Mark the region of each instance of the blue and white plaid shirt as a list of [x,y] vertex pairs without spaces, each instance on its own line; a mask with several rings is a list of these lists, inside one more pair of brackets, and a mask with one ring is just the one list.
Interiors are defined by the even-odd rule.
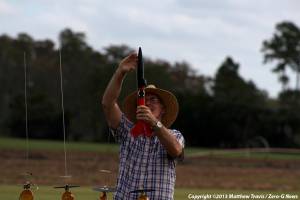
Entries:
[[[172,200],[173,198],[176,175],[175,170],[176,160],[170,157],[156,136],[149,137],[141,136],[134,138],[131,136],[130,131],[134,124],[126,118],[124,114],[122,114],[121,122],[116,130],[111,130],[117,142],[120,143],[120,155],[119,174],[117,182],[117,190],[114,196],[114,200],[135,200],[138,198],[138,194],[130,193],[128,192],[139,189],[154,189],[154,192],[148,192],[147,195],[151,200]],[[170,130],[176,137],[179,142],[184,149],[184,139],[181,133],[176,130]]]

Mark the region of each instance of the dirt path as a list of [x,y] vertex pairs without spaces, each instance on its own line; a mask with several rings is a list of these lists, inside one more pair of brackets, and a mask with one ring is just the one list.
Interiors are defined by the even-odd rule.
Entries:
[[[212,189],[247,189],[258,190],[262,189],[291,191],[300,190],[300,160],[274,160],[252,159],[230,158],[204,157],[196,157],[192,158],[186,158],[184,162],[177,165],[177,179],[176,183],[177,187],[209,188]],[[90,186],[97,185],[114,185],[117,176],[118,166],[118,155],[114,154],[106,154],[83,152],[72,152],[68,154],[68,169],[70,174],[72,174],[72,178],[69,182],[75,184]],[[34,181],[40,185],[60,185],[65,182],[60,176],[64,175],[64,158],[62,153],[49,151],[32,151],[29,163],[29,168],[35,176]],[[15,150],[2,150],[0,153],[0,184],[21,184],[23,181],[22,173],[26,171],[24,156],[24,152]],[[110,175],[104,175],[97,171],[101,169],[108,169],[114,172]]]

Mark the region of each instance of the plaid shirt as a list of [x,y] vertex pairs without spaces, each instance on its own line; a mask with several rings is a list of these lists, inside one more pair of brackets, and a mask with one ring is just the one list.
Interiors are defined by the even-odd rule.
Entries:
[[[154,192],[147,192],[147,196],[152,200],[172,200],[173,196],[176,176],[175,172],[176,160],[170,157],[156,136],[149,137],[141,136],[134,138],[130,135],[130,131],[134,124],[126,118],[124,114],[122,114],[121,122],[116,130],[112,130],[114,137],[119,144],[120,142],[120,155],[119,174],[117,182],[117,190],[114,196],[114,200],[134,200],[138,198],[138,194],[129,193],[130,191],[140,189],[154,189]],[[176,137],[180,144],[184,147],[184,139],[181,133],[176,130],[170,130]]]

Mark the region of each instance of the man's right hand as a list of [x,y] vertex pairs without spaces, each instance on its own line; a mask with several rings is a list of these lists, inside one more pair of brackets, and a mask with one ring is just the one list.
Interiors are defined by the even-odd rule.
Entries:
[[102,100],[102,104],[104,112],[105,115],[108,123],[111,128],[117,128],[121,120],[122,113],[117,103],[117,100],[119,96],[121,90],[121,86],[124,78],[127,72],[133,71],[137,67],[137,63],[138,57],[136,53],[131,53],[131,54],[123,59],[120,63],[117,69],[107,87],[104,93]]
[[137,62],[138,58],[137,53],[131,53],[131,54],[123,59],[120,63],[118,69],[120,72],[125,74],[126,73],[135,70],[137,66]]

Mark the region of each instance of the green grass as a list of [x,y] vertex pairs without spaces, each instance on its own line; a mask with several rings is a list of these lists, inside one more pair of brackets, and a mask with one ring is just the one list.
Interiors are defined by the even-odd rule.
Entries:
[[[178,200],[193,199],[188,196],[196,195],[200,196],[201,195],[206,195],[212,197],[206,199],[226,199],[224,198],[216,198],[227,195],[228,199],[244,199],[242,198],[229,198],[230,195],[265,195],[266,198],[258,198],[261,199],[270,199],[268,195],[280,195],[284,194],[293,195],[297,195],[297,198],[293,199],[300,199],[300,192],[292,191],[289,192],[285,191],[258,191],[236,190],[216,190],[208,189],[210,190],[198,189],[176,188],[175,190],[174,199]],[[38,190],[34,191],[35,200],[59,200],[63,191],[60,189],[53,189],[53,187],[47,186],[41,186]],[[0,185],[0,200],[18,200],[19,194],[22,190],[21,186],[14,186]],[[75,188],[71,190],[75,196],[77,200],[95,200],[100,197],[98,192],[92,191],[90,187],[82,187],[78,188]],[[112,195],[109,195],[109,199],[112,199]],[[281,197],[276,199],[282,199]],[[290,198],[284,198],[287,199],[292,199]],[[253,199],[252,197],[248,199]]]
[[[211,149],[199,148],[185,148],[185,157],[194,156],[208,156],[232,158],[247,158],[270,159],[287,159],[296,160],[300,159],[300,153],[276,152],[247,152],[246,150],[240,151],[232,151]],[[110,143],[99,143],[77,142],[67,142],[67,149],[70,151],[96,152],[105,153],[118,153],[119,149],[118,144]],[[59,151],[63,151],[63,142],[61,141],[39,140],[29,139],[29,146],[30,150],[40,150]],[[26,149],[26,143],[25,139],[10,138],[0,137],[0,149],[17,149],[22,150]]]
[[[106,152],[117,153],[119,150],[118,144],[100,143],[77,142],[67,142],[66,145],[68,150],[88,152]],[[30,139],[29,142],[29,149],[32,150],[41,150],[58,151],[62,151],[63,149],[63,142],[61,141],[39,140]],[[26,140],[24,139],[12,138],[6,138],[0,137],[0,149],[11,149],[22,150],[26,149]]]
[[248,152],[247,149],[239,150],[234,151],[236,150],[216,149],[195,148],[187,148],[185,149],[185,153],[188,157],[191,156],[208,156],[215,157],[236,158],[247,158],[266,159],[287,160],[296,160],[300,159],[300,153],[285,152],[281,150],[278,150],[278,152],[268,152],[267,149],[263,152],[251,152],[251,148]]

